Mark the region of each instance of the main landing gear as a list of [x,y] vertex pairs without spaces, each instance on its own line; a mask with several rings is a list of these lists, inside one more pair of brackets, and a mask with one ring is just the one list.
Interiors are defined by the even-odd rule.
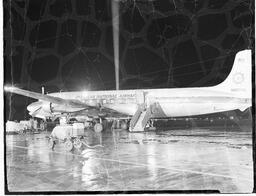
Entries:
[[94,131],[98,133],[102,131],[103,131],[103,125],[100,123],[96,123],[94,126]]
[[97,120],[96,121],[93,127],[93,128],[96,133],[100,133],[101,132],[107,128],[107,120],[105,120],[101,118],[100,118]]

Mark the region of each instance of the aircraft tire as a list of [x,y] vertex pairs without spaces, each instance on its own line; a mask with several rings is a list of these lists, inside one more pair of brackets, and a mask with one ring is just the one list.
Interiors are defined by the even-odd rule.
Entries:
[[100,123],[96,123],[94,126],[94,131],[98,133],[103,131],[103,125]]
[[76,138],[74,141],[74,148],[79,149],[82,147],[82,143],[80,139]]
[[66,151],[70,152],[71,151],[72,151],[74,146],[71,140],[68,139],[67,141],[66,139],[65,146]]

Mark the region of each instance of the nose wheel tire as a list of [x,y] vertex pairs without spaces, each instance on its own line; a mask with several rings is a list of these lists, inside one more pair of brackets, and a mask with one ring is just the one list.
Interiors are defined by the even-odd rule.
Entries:
[[74,147],[72,141],[71,140],[67,140],[64,144],[65,144],[65,147],[66,151],[72,151],[73,147]]
[[102,132],[103,128],[103,125],[100,123],[96,123],[94,126],[94,131],[98,133],[101,132]]
[[76,138],[74,141],[74,148],[79,149],[82,147],[82,143],[80,139]]

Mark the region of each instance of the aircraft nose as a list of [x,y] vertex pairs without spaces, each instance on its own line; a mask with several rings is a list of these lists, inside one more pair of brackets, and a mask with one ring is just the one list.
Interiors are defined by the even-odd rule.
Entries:
[[42,103],[38,101],[36,102],[34,102],[28,105],[27,108],[28,111],[33,112],[40,108],[41,106],[42,108]]

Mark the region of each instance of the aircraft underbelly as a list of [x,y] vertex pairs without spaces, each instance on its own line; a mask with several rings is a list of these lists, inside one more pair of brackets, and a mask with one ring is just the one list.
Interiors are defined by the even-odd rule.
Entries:
[[214,103],[159,103],[160,108],[162,112],[165,117],[176,117],[187,116],[200,115],[214,113],[220,112],[229,111],[237,109],[244,110],[250,106],[248,104],[238,103],[229,102],[227,103],[216,103],[212,102]]
[[137,104],[130,103],[132,104],[115,104],[107,106],[110,109],[112,109],[118,112],[128,115],[134,115],[137,109]]

